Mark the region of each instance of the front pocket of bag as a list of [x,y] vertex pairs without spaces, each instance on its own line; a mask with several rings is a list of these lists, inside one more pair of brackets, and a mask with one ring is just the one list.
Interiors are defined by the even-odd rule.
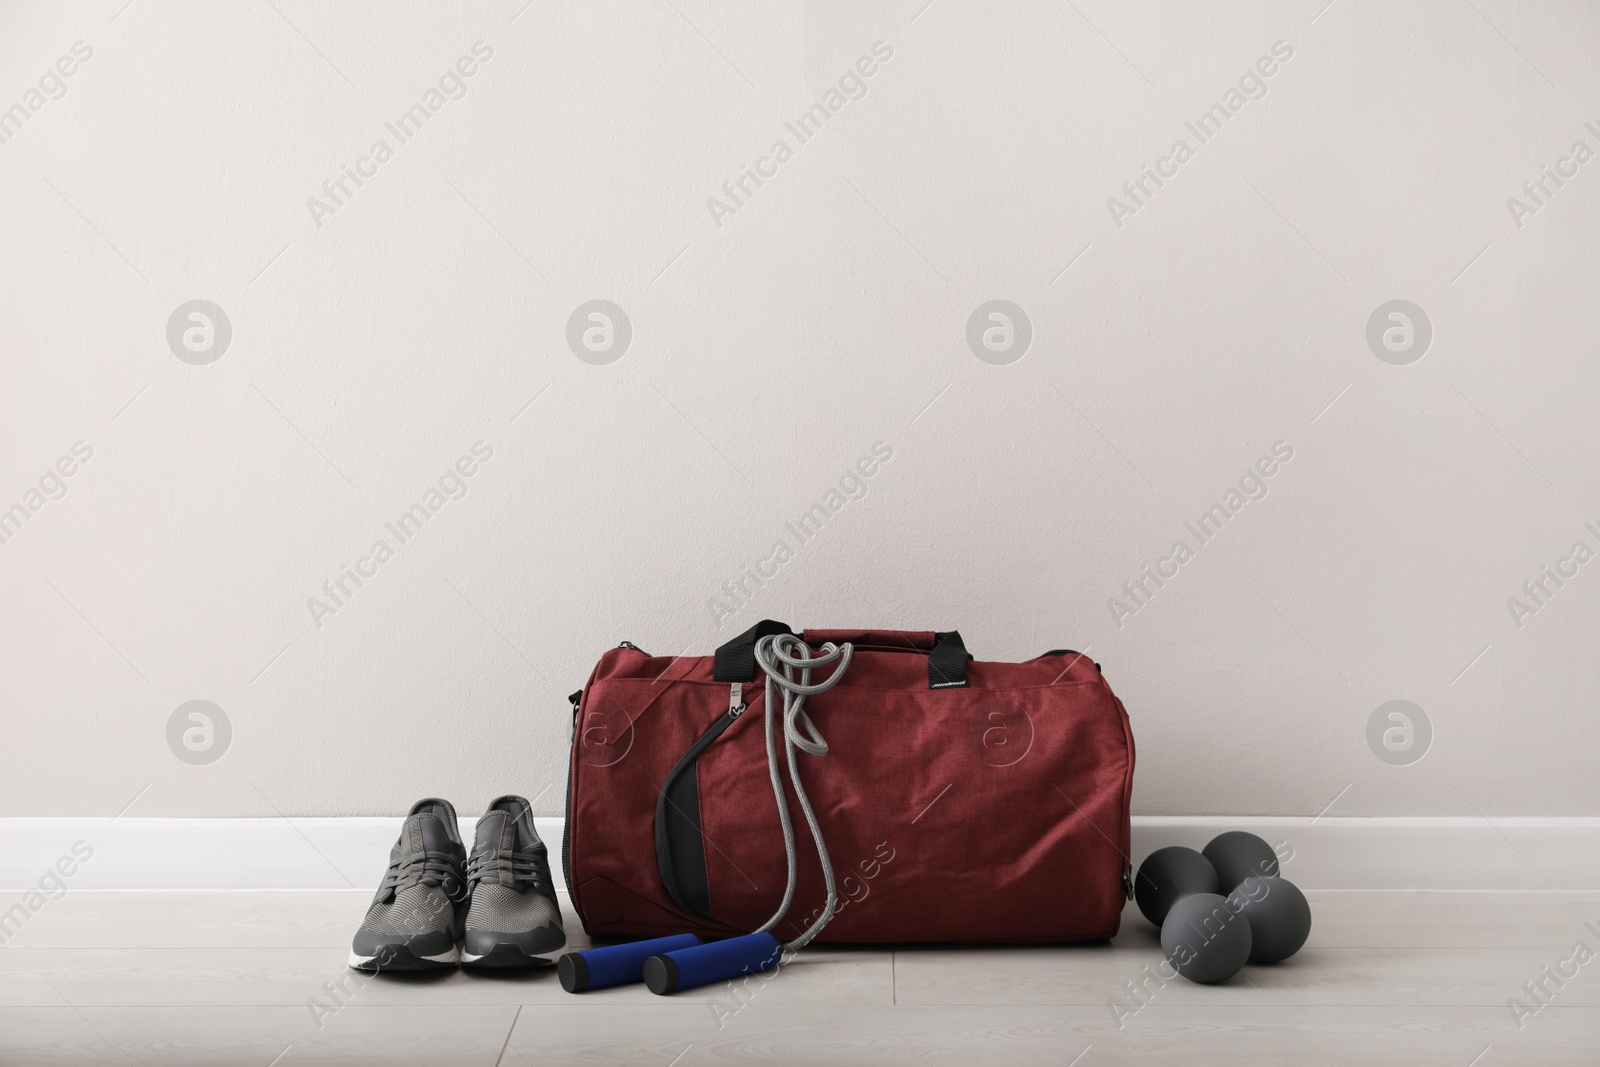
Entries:
[[656,855],[663,886],[675,904],[688,913],[713,921],[710,912],[710,896],[700,804],[698,762],[701,755],[714,744],[737,722],[745,709],[729,708],[703,732],[679,760],[665,779],[658,795],[655,822]]

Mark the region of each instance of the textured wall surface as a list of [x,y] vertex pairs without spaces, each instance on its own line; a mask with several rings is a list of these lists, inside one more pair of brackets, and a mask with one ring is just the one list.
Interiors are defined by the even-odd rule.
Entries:
[[[1137,812],[1307,815],[1598,814],[1600,548],[1596,284],[1600,279],[1600,13],[1580,3],[1438,2],[891,4],[571,3],[356,4],[104,2],[7,6],[0,14],[0,352],[1,815],[387,814],[432,793],[472,810],[508,790],[561,810],[569,693],[611,644],[702,654],[755,620],[961,630],[979,659],[1019,659],[1063,645],[1090,651],[1129,705],[1140,749]],[[789,526],[817,504],[827,516],[804,541]]]

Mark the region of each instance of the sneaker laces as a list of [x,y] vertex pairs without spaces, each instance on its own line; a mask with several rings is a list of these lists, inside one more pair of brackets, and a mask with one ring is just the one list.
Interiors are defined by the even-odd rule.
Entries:
[[499,849],[488,849],[475,852],[469,857],[467,870],[469,883],[476,884],[485,882],[508,885],[520,889],[519,883],[527,883],[534,889],[542,889],[542,875],[541,870],[544,860],[537,852]]
[[418,885],[425,885],[443,888],[448,896],[453,897],[460,888],[459,868],[453,854],[442,852],[428,851],[409,855],[392,863],[386,873],[380,892],[392,889],[396,891]]

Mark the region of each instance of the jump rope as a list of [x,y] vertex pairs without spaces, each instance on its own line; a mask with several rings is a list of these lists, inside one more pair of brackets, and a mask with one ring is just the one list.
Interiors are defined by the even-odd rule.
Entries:
[[[785,844],[787,875],[785,894],[773,915],[753,933],[708,943],[690,933],[564,954],[558,961],[558,976],[564,989],[573,993],[643,980],[652,992],[660,995],[772,969],[814,940],[835,914],[837,899],[835,876],[820,827],[799,775],[798,754],[826,756],[829,745],[804,709],[806,699],[834,687],[848,668],[854,646],[827,642],[815,653],[799,636],[785,633],[761,637],[754,649],[756,662],[764,673],[764,723],[769,772]],[[822,914],[799,937],[784,943],[770,933],[785,917],[794,899],[798,876],[797,844],[780,769],[775,732],[780,692],[783,743],[790,783],[815,845],[825,879],[826,901]],[[824,679],[812,683],[812,670],[837,663]]]

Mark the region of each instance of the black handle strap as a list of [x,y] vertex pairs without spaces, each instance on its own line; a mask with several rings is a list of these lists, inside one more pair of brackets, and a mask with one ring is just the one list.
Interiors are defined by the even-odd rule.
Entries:
[[[722,682],[750,682],[756,680],[757,672],[754,650],[756,643],[764,637],[779,634],[795,634],[786,624],[772,620],[762,620],[748,630],[719,647],[715,652],[713,674],[714,680]],[[968,688],[967,664],[974,658],[967,651],[959,631],[936,632],[934,645],[928,655],[929,689]]]
[[959,631],[935,633],[935,645],[928,655],[929,689],[968,688],[967,665],[973,658],[966,650]]
[[716,650],[714,657],[714,680],[722,682],[750,682],[756,679],[757,668],[754,651],[755,645],[761,638],[777,634],[795,634],[788,625],[774,620],[762,620],[745,632],[727,642]]

